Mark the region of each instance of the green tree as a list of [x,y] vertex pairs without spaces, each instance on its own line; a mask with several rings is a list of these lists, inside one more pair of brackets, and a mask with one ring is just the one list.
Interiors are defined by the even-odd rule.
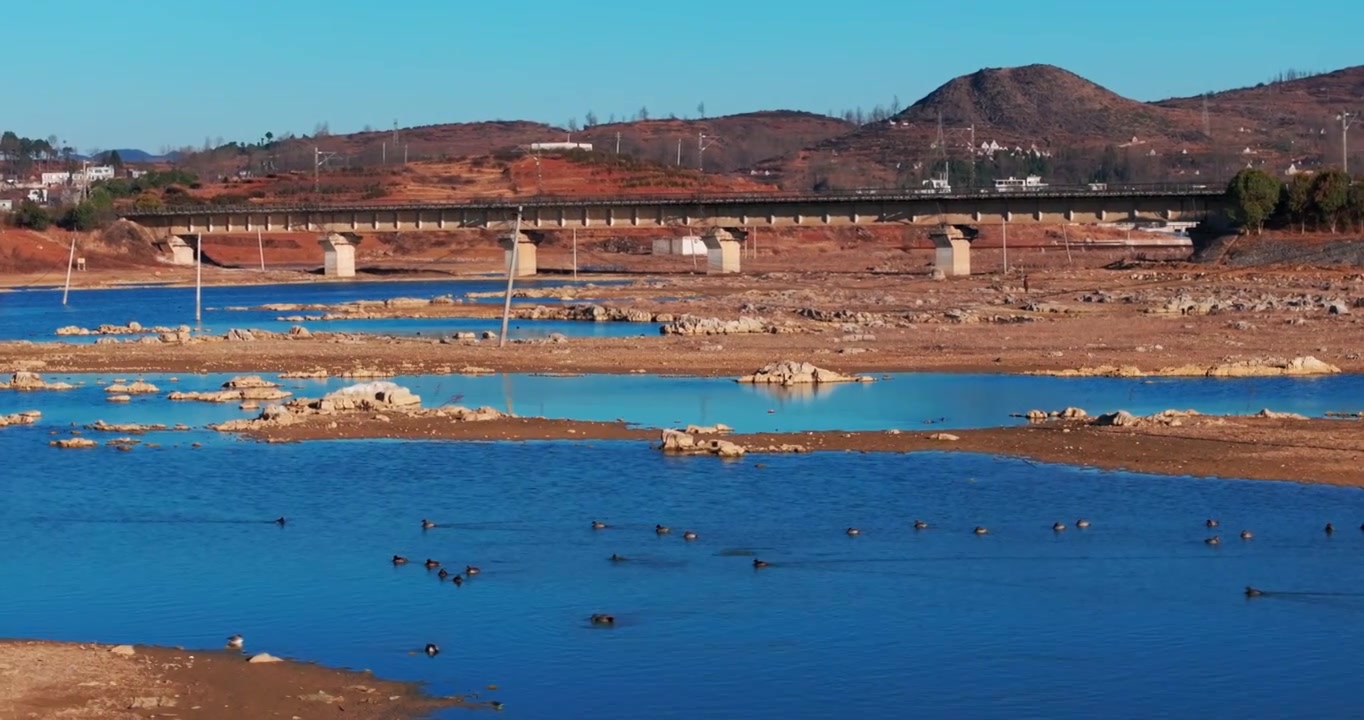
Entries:
[[1338,169],[1332,168],[1317,174],[1313,179],[1311,187],[1312,206],[1317,216],[1329,226],[1331,233],[1335,233],[1348,205],[1351,179],[1346,173]]
[[117,150],[112,150],[104,155],[103,164],[113,167],[116,172],[121,172],[124,165],[123,161]]
[[46,230],[51,224],[51,217],[45,209],[31,201],[25,200],[19,205],[18,209],[14,212],[12,221],[15,226],[40,231]]
[[1304,174],[1296,174],[1288,184],[1283,187],[1281,203],[1282,213],[1290,222],[1299,226],[1300,232],[1305,233],[1305,224],[1312,211],[1312,189],[1313,181],[1311,176]]
[[1349,189],[1347,208],[1347,212],[1357,232],[1364,232],[1364,180],[1356,179]]
[[1247,230],[1253,230],[1257,235],[1261,232],[1265,221],[1271,216],[1282,193],[1282,184],[1275,178],[1262,170],[1254,169],[1243,169],[1230,181],[1227,192],[1231,203],[1230,211],[1233,219]]

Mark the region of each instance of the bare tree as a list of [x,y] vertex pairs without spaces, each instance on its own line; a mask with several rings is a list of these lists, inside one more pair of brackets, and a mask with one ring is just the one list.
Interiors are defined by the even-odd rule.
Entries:
[[704,101],[703,101],[698,104],[697,109],[698,114],[701,119],[706,119],[706,107]]
[[589,110],[586,114],[584,120],[585,127],[591,128],[599,124],[597,116],[593,111]]

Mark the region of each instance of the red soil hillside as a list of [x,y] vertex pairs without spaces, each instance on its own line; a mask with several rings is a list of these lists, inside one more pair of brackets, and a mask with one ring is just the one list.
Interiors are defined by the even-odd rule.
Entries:
[[394,204],[416,202],[436,203],[495,197],[503,198],[544,196],[655,195],[742,192],[769,192],[775,188],[742,175],[716,175],[641,160],[629,155],[575,152],[564,154],[547,154],[536,158],[521,154],[442,161],[409,162],[406,166],[389,168],[351,168],[320,175],[317,185],[307,173],[291,173],[206,184],[188,194],[199,201],[225,205],[339,203]]

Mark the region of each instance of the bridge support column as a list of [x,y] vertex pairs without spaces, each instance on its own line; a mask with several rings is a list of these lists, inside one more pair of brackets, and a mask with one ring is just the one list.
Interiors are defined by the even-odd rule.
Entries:
[[192,243],[198,240],[191,235],[187,238],[175,235],[169,235],[157,243],[160,249],[171,254],[171,264],[182,266],[193,266],[195,262],[195,248]]
[[951,226],[944,226],[930,231],[930,237],[935,247],[934,267],[946,276],[969,276],[971,271],[970,258],[970,245],[960,230]]
[[701,239],[707,248],[707,274],[727,274],[740,272],[741,246],[732,233],[722,228],[713,228]]
[[319,238],[319,243],[322,247],[324,252],[324,276],[329,277],[347,278],[355,276],[355,247],[358,237],[350,234],[329,233]]
[[[504,248],[504,267],[510,269],[514,277],[524,277],[535,276],[538,272],[536,243],[524,233],[508,234],[499,237],[499,245]],[[516,268],[511,267],[513,252],[513,245],[515,249]]]

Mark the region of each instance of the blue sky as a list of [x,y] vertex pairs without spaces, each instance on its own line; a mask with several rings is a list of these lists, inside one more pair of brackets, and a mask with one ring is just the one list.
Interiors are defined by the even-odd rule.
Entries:
[[532,119],[561,125],[592,110],[603,120],[648,108],[652,115],[694,115],[701,101],[711,115],[780,108],[823,112],[900,100],[907,105],[953,77],[987,67],[1048,63],[1059,65],[1130,97],[1147,100],[1255,84],[1287,68],[1326,70],[1364,63],[1364,2],[1291,5],[1266,0],[1044,0],[925,2],[918,0],[690,0],[665,3],[658,0],[413,0],[385,3],[372,0],[66,0],[5,3],[7,89],[0,105],[0,127],[31,136],[55,135],[78,148],[140,147],[147,150],[202,143],[206,137],[254,141],[266,131],[308,133],[325,120],[333,132],[487,119]]

